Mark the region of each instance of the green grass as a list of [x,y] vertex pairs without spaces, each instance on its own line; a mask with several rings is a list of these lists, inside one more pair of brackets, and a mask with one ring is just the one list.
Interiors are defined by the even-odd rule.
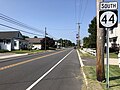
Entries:
[[0,50],[0,53],[6,53],[10,51],[7,50]]
[[[84,55],[81,51],[80,53],[81,57],[83,58],[87,57],[96,59],[94,58],[97,56],[94,56],[88,53],[84,53]],[[109,53],[109,57],[112,58],[118,58],[118,54],[114,53]],[[105,59],[106,58],[106,54],[104,54]]]
[[28,53],[32,53],[43,52],[45,50],[14,50],[16,51],[11,51],[11,53],[21,54]]
[[[110,67],[110,89],[108,90],[120,90],[120,68],[118,66],[112,65]],[[104,87],[105,87],[105,86],[104,85]]]
[[86,52],[87,53],[83,53],[79,51],[80,53],[81,58],[90,58],[95,59],[97,57],[95,56],[94,56]]
[[[88,85],[91,89],[88,90],[94,90],[95,87],[100,88],[106,90],[107,90],[106,87],[106,83],[99,83],[96,79],[96,67],[94,66],[86,66],[83,68],[86,75],[88,81]],[[110,65],[110,86],[109,90],[120,90],[120,68],[118,66]],[[96,88],[95,90],[97,90]],[[101,86],[103,87],[100,87]]]
[[[118,55],[115,53],[109,53],[110,58],[118,58]],[[104,55],[106,59],[106,54],[104,54]]]

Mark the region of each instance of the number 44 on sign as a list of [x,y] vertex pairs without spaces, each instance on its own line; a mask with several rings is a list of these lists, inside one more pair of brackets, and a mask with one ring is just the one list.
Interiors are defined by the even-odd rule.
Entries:
[[118,19],[118,17],[117,10],[112,10],[114,11],[101,11],[99,12],[100,18],[99,16],[100,20],[99,19],[100,22],[100,28],[110,28],[117,27]]

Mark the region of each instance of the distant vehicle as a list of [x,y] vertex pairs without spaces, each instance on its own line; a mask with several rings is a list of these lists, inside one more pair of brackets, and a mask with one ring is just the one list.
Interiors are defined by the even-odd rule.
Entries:
[[74,49],[76,49],[76,46],[74,46]]

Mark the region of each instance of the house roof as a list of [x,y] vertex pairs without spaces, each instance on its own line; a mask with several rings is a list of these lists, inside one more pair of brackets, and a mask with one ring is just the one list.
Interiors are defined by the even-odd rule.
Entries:
[[15,38],[22,39],[23,38],[21,33],[19,32],[21,31],[4,31],[0,32],[0,39],[10,39]]
[[25,39],[29,41],[29,43],[38,44],[42,42],[40,41],[44,38],[27,38]]

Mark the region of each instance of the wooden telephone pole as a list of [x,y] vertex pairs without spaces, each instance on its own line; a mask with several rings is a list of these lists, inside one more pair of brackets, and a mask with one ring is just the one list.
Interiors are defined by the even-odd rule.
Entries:
[[96,0],[97,14],[97,57],[96,68],[96,72],[97,80],[101,82],[104,80],[105,80],[105,74],[104,61],[104,52],[105,38],[105,30],[103,28],[99,28],[99,3],[105,1],[103,0]]
[[46,30],[46,26],[45,29],[45,52],[47,48],[46,47],[46,33],[47,35]]
[[80,47],[80,23],[76,23],[78,24],[78,33],[77,44],[78,50]]

